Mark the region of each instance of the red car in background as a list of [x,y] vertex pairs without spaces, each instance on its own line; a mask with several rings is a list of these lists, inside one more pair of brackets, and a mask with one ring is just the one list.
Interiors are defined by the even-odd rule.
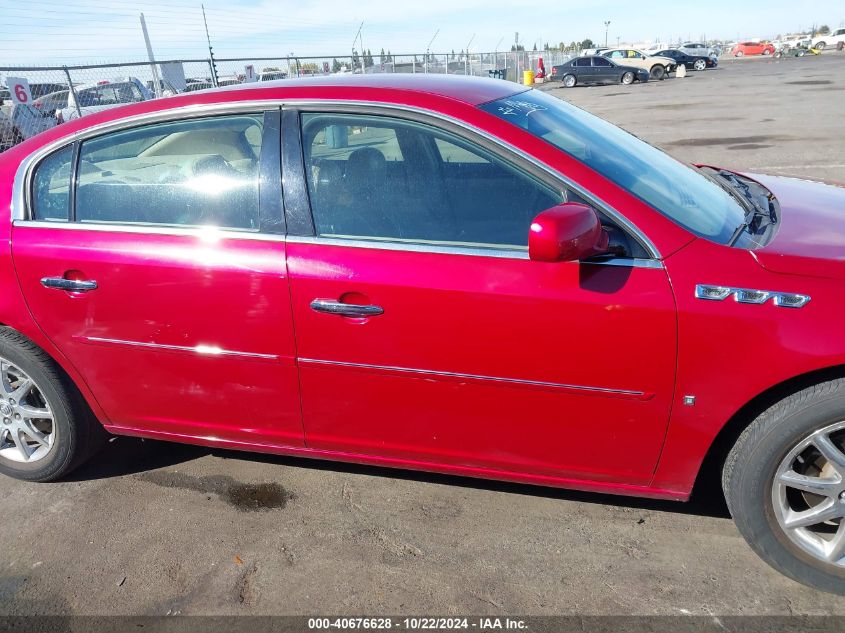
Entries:
[[735,57],[758,55],[768,56],[774,54],[775,48],[773,44],[769,42],[742,42],[735,45],[730,53]]
[[706,465],[714,467],[739,531],[767,563],[798,581],[845,595],[845,331],[841,319],[845,278],[845,189],[807,181],[686,165],[616,127],[546,93],[502,81],[429,75],[370,75],[248,84],[137,103],[68,122],[10,149],[0,161],[0,324],[0,473],[43,482],[64,476],[96,451],[107,432],[229,448],[381,465],[630,495],[687,500],[697,479],[710,487]]

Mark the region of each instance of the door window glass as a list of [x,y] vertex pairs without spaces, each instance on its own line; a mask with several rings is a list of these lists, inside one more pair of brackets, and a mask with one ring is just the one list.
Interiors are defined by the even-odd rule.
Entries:
[[85,222],[138,223],[197,226],[208,225],[224,228],[258,230],[259,164],[262,117],[253,115],[228,116],[157,124],[119,132],[83,142],[81,149],[76,201],[76,219]]
[[609,67],[613,65],[608,59],[601,57],[594,57],[593,60],[593,66],[600,67]]
[[455,135],[418,123],[377,116],[306,114],[301,117],[309,191],[317,233],[325,236],[491,246],[524,247],[527,243],[529,226],[536,214],[562,201],[561,195],[483,149]]

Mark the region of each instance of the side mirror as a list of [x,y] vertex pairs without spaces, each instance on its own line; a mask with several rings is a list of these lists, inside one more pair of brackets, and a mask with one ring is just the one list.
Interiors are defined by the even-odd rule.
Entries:
[[608,234],[603,230],[598,216],[594,210],[583,204],[571,202],[561,204],[541,212],[531,223],[528,242],[530,260],[549,262],[576,261],[607,252],[608,246]]

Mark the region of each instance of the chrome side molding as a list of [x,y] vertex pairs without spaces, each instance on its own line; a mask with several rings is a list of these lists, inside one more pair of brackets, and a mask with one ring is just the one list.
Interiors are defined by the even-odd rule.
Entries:
[[811,296],[802,294],[730,287],[718,285],[698,284],[695,288],[695,297],[699,299],[722,301],[733,295],[736,302],[750,304],[763,304],[772,299],[774,304],[779,307],[800,308],[810,302]]

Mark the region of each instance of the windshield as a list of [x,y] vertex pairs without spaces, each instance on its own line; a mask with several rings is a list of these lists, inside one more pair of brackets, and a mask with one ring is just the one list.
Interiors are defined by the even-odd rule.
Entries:
[[697,235],[727,245],[736,229],[744,220],[746,209],[729,191],[705,177],[696,169],[682,163],[623,130],[570,104],[537,90],[529,91],[484,104],[481,108],[537,136],[584,163],[619,186],[644,201],[664,215]]

